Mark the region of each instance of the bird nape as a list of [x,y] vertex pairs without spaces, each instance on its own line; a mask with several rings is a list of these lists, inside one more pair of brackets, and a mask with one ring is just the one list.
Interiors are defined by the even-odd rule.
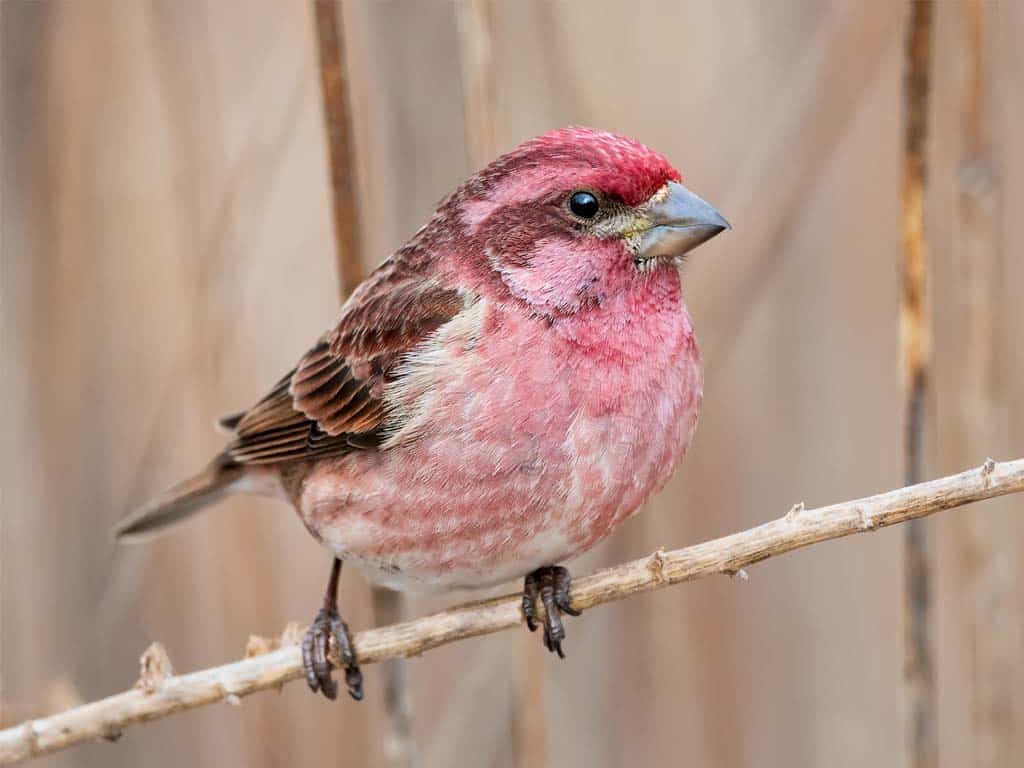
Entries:
[[342,560],[358,567],[374,582],[395,590],[422,591],[483,587],[523,577],[523,617],[531,631],[542,623],[545,647],[563,657],[563,614],[577,615],[570,602],[570,573],[559,564],[597,544],[663,486],[690,445],[702,398],[702,366],[690,318],[682,300],[679,266],[685,254],[729,227],[719,213],[683,186],[681,176],[664,157],[633,139],[587,128],[566,128],[527,141],[468,179],[442,202],[428,223],[368,277],[344,304],[336,322],[258,404],[221,422],[231,440],[201,473],[163,493],[117,528],[119,538],[136,538],[174,523],[232,492],[270,495],[291,502],[309,531],[333,554],[331,573],[321,610],[303,640],[302,655],[309,687],[332,699],[338,694],[327,652],[332,636],[345,668],[345,684],[353,698],[363,698],[362,679],[347,626],[339,613],[337,596]]

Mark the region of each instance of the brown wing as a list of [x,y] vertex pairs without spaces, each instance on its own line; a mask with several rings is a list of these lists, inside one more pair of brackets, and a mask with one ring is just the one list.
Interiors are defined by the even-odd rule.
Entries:
[[235,428],[235,440],[227,447],[227,455],[237,463],[273,463],[336,455],[377,446],[386,412],[382,392],[401,356],[461,311],[466,304],[458,290],[431,283],[406,269],[401,262],[387,262],[364,282],[345,305],[337,326],[304,356],[293,371],[279,381],[269,394],[241,417],[229,417],[227,424]]

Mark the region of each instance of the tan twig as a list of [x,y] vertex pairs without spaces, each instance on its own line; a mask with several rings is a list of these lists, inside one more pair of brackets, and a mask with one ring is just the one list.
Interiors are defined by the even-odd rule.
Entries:
[[[733,573],[768,558],[826,540],[878,529],[979,500],[1024,491],[1024,458],[1013,461],[983,465],[955,475],[861,499],[790,514],[751,529],[683,549],[663,551],[574,580],[571,595],[572,606],[581,610],[628,596],[712,574]],[[54,752],[82,742],[120,734],[126,726],[215,702],[237,702],[239,698],[304,677],[299,650],[295,645],[206,670],[163,678],[150,693],[135,689],[0,732],[0,762],[6,763]],[[513,628],[523,623],[520,596],[511,595],[467,604],[419,619],[361,632],[353,639],[359,663],[368,664],[394,658],[415,656],[447,643]]]

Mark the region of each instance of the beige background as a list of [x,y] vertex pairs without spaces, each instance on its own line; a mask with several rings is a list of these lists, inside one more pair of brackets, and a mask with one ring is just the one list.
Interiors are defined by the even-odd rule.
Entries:
[[[131,686],[138,655],[152,638],[164,641],[179,671],[239,657],[249,633],[271,634],[315,612],[330,562],[286,508],[270,502],[237,500],[145,548],[115,548],[108,529],[127,509],[201,464],[221,444],[210,423],[220,414],[249,404],[283,373],[335,315],[337,289],[312,12],[303,2],[4,0],[2,21],[3,304],[2,699],[5,724]],[[736,227],[693,256],[684,283],[706,356],[706,401],[695,448],[667,489],[608,543],[574,565],[579,571],[737,530],[780,514],[796,501],[822,504],[897,486],[902,475],[898,335],[903,7],[887,2],[365,2],[345,4],[369,267],[411,234],[443,194],[494,153],[556,125],[587,124],[632,134],[667,154]],[[570,624],[567,663],[546,657],[537,638],[508,634],[445,647],[410,663],[418,746],[423,765],[897,766],[902,761],[901,531],[890,530],[812,548],[750,569],[750,580],[714,578],[596,610]],[[1019,213],[1024,202],[1024,3],[983,6],[985,81],[971,81],[969,9],[949,1],[937,13],[928,229],[935,266],[932,474],[1024,454],[1024,258]],[[933,520],[941,766],[1008,766],[1024,749],[1024,501],[1012,497]],[[368,701],[327,703],[297,685],[246,700],[241,708],[210,707],[130,730],[121,743],[89,745],[42,762],[54,766],[372,765],[382,763],[380,671],[368,667]],[[350,572],[342,588],[346,616],[356,629],[372,623],[367,586]],[[417,614],[458,598],[410,601]]]

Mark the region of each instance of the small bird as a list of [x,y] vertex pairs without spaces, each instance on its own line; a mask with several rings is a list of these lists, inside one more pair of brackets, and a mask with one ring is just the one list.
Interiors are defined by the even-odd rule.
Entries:
[[117,527],[117,537],[129,540],[165,527],[234,492],[263,494],[291,502],[308,531],[334,555],[324,601],[301,646],[309,688],[333,700],[338,693],[327,651],[333,636],[351,697],[363,698],[362,679],[347,626],[338,611],[337,593],[342,561],[352,562],[377,584],[405,592],[484,587],[524,576],[523,615],[531,632],[539,625],[538,602],[544,606],[543,639],[547,649],[563,657],[563,614],[578,615],[569,598],[570,574],[559,564],[600,542],[665,484],[692,441],[702,397],[702,366],[689,314],[682,301],[679,267],[685,253],[730,227],[717,211],[682,185],[681,176],[664,157],[631,138],[574,126],[544,134],[500,157],[444,198],[428,223],[362,282],[342,307],[336,323],[254,407],[220,420],[231,441],[202,472],[163,493]]

